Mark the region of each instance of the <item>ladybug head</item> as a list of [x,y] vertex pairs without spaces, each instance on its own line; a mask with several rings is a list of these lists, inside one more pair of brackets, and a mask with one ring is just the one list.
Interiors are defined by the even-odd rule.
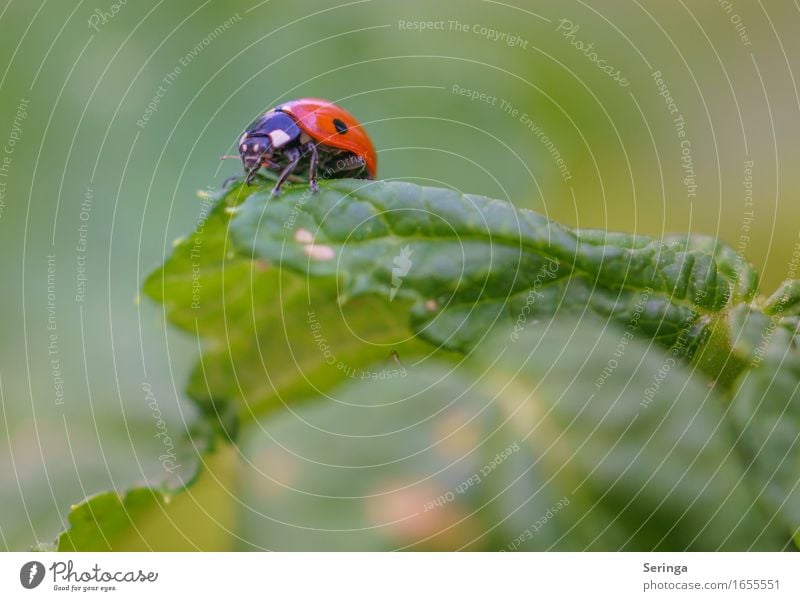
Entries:
[[245,168],[251,168],[260,163],[262,157],[270,157],[276,150],[291,146],[300,138],[301,130],[291,116],[279,110],[275,109],[266,113],[249,126],[240,139],[239,149]]
[[239,150],[243,166],[247,170],[257,169],[260,165],[263,157],[269,155],[272,147],[272,141],[270,137],[266,135],[255,135],[247,137],[245,134],[240,141]]

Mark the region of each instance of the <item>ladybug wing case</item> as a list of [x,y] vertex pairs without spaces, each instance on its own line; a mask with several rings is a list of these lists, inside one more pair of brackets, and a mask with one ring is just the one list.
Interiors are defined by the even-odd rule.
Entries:
[[348,151],[363,158],[370,176],[375,177],[377,166],[377,160],[376,153],[371,141],[361,125],[349,112],[326,100],[309,98],[281,104],[278,108],[294,117],[299,127],[307,134],[320,144]]

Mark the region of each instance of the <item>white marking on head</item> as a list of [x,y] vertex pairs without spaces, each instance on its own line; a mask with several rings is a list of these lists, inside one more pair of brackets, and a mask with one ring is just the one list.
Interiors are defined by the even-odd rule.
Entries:
[[279,130],[274,130],[268,134],[272,142],[273,148],[280,148],[286,144],[292,139],[290,137],[285,131],[277,129]]

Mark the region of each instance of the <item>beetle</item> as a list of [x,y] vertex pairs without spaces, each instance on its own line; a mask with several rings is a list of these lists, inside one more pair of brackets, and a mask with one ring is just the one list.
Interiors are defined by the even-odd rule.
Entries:
[[316,98],[304,98],[280,104],[259,116],[243,133],[239,140],[238,147],[245,174],[245,182],[249,185],[261,167],[278,173],[278,179],[272,191],[273,195],[278,195],[282,186],[290,177],[296,178],[307,172],[310,187],[313,193],[318,192],[318,174],[322,173],[323,178],[340,178],[347,177],[374,179],[377,167],[377,159],[374,147],[369,137],[359,122],[346,110],[329,101]]

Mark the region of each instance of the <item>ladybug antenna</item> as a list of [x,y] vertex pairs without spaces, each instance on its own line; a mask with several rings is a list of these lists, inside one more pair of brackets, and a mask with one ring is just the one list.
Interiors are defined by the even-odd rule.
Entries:
[[224,155],[220,157],[220,160],[235,159],[240,159],[240,156],[236,155]]

